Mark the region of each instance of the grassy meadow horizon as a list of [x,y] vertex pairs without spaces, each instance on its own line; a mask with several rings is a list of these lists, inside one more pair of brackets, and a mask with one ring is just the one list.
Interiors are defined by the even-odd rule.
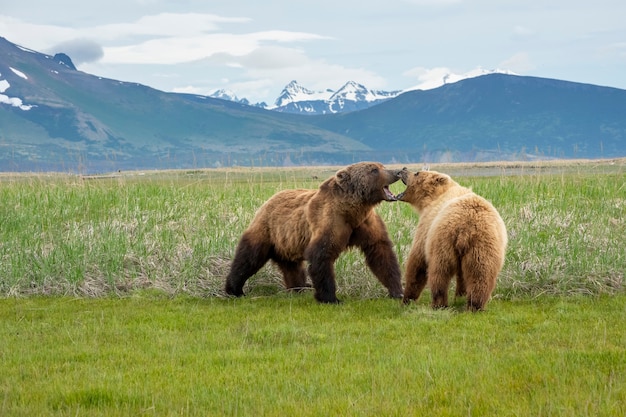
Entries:
[[[85,176],[53,173],[0,175],[2,226],[0,232],[0,296],[49,295],[120,296],[135,290],[154,289],[168,293],[198,296],[221,295],[221,286],[239,238],[262,203],[277,191],[289,188],[315,188],[336,171],[336,167],[241,168],[124,172],[98,176]],[[626,262],[620,247],[624,247],[624,224],[626,163],[625,159],[464,164],[433,164],[429,168],[448,173],[460,183],[491,201],[500,212],[508,228],[509,242],[505,264],[494,295],[504,297],[543,294],[602,293],[622,290]],[[357,251],[348,251],[337,262],[338,288],[350,295],[377,297],[383,293]],[[402,266],[411,244],[418,217],[408,204],[383,202],[376,209],[384,219]],[[262,288],[280,290],[281,278],[275,269],[270,264],[249,281],[250,290]],[[399,181],[390,187],[397,195],[404,187]],[[424,167],[408,165],[409,170],[418,170]]]

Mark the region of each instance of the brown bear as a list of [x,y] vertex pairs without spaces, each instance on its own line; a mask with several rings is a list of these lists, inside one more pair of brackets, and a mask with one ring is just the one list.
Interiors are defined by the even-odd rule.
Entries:
[[400,170],[386,170],[382,164],[373,162],[360,162],[340,170],[332,177],[323,182],[317,190],[294,189],[279,192],[262,205],[239,241],[225,285],[226,294],[242,297],[245,282],[261,268],[268,260],[272,260],[281,270],[286,288],[296,290],[306,287],[306,275],[303,262],[308,261],[308,273],[313,283],[315,300],[324,303],[337,303],[334,263],[341,253],[350,247],[357,247],[364,253],[367,265],[393,298],[402,298],[401,273],[398,261],[384,223],[373,207],[384,201],[396,201],[388,186],[398,180]]
[[503,266],[507,241],[507,233],[505,225],[498,212],[490,202],[454,181],[448,175],[432,171],[423,171],[412,173],[405,169],[400,176],[408,188],[397,196],[398,200],[410,203],[420,216],[412,247],[409,254],[405,270],[405,285],[403,301],[408,304],[412,299],[417,301],[427,282],[431,291],[433,308],[443,308],[448,306],[448,290],[451,279],[456,276],[456,296],[467,296],[467,309],[471,311],[483,310],[495,287],[497,277]]

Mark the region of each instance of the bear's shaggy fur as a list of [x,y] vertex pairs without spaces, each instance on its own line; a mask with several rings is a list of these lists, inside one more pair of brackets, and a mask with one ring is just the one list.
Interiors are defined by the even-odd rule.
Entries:
[[278,192],[261,207],[239,241],[225,286],[226,294],[242,297],[245,282],[261,268],[268,260],[272,260],[281,270],[286,288],[297,290],[306,286],[306,275],[303,262],[308,261],[308,272],[313,284],[316,300],[325,303],[337,303],[334,263],[341,253],[350,247],[358,247],[364,253],[367,265],[393,298],[402,298],[401,274],[400,268],[384,223],[373,208],[382,201],[394,201],[395,199],[388,186],[398,180],[400,171],[384,169],[383,165],[373,162],[361,162],[346,167],[327,180],[316,190],[295,189]]
[[406,264],[404,298],[405,303],[418,299],[427,282],[431,291],[433,308],[448,307],[448,290],[451,279],[456,275],[456,296],[467,296],[467,309],[471,311],[482,310],[488,301],[495,286],[497,277],[504,263],[507,240],[506,228],[499,214],[490,202],[457,183],[447,175],[433,171],[423,171],[414,173],[404,170],[400,176],[407,186],[406,191],[398,195],[398,200],[410,203],[420,216],[412,247]]

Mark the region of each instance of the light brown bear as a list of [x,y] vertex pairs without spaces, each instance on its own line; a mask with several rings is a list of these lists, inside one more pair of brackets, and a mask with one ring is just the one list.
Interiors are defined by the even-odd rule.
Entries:
[[454,181],[448,175],[432,171],[423,171],[412,173],[405,169],[401,174],[401,178],[407,186],[406,190],[397,196],[398,200],[410,203],[420,216],[412,247],[406,265],[403,302],[408,303],[412,300],[417,300],[428,282],[431,291],[433,308],[443,308],[448,306],[448,290],[451,279],[456,275],[456,296],[467,296],[467,309],[471,311],[483,310],[495,287],[497,278],[504,263],[507,240],[507,231],[499,213],[490,202]]
[[245,282],[261,268],[268,260],[272,260],[281,270],[286,288],[297,290],[306,286],[306,275],[303,262],[308,261],[308,272],[313,284],[316,300],[323,303],[337,303],[334,263],[341,253],[350,247],[358,247],[364,253],[367,265],[393,298],[402,298],[401,271],[384,223],[373,208],[383,201],[396,201],[388,186],[399,179],[400,170],[387,170],[378,162],[361,162],[346,167],[327,180],[316,190],[295,189],[278,192],[261,207],[239,241],[225,286],[226,294],[242,297]]

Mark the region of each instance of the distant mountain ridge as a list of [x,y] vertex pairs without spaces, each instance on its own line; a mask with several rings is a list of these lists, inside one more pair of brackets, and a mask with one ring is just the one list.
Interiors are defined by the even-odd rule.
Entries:
[[377,90],[369,90],[364,86],[353,81],[349,81],[338,90],[327,89],[323,91],[316,91],[310,90],[293,80],[282,90],[272,106],[268,105],[264,102],[253,104],[246,98],[240,98],[232,91],[224,89],[218,89],[210,93],[209,97],[225,100],[284,113],[315,115],[329,114],[360,110],[397,96],[402,91],[394,91],[390,92]]
[[402,91],[394,91],[390,92],[377,90],[372,90],[368,89],[364,86],[353,81],[349,81],[336,91],[329,89],[322,91],[312,91],[300,85],[297,81],[293,80],[284,88],[275,102],[275,106],[267,108],[279,112],[300,114],[315,115],[338,113],[360,110],[382,102],[397,96]]
[[626,155],[626,90],[543,78],[497,74],[492,74],[462,80],[435,89],[409,91],[393,99],[359,112],[341,114],[313,119],[318,127],[347,134],[368,146],[377,148],[382,141],[385,145],[380,154],[402,160],[459,161],[476,161],[514,159],[576,158],[600,158]]
[[217,89],[210,93],[207,97],[213,98],[230,101],[241,104],[262,108],[268,108],[267,104],[264,102],[253,104],[246,98],[239,98],[233,91],[225,89]]
[[[445,69],[434,70],[435,75],[415,86],[402,90],[389,91],[377,90],[371,90],[363,85],[350,80],[336,91],[329,88],[322,91],[311,91],[294,80],[285,86],[272,106],[262,103],[253,104],[255,106],[284,113],[305,114],[311,116],[336,113],[342,113],[366,109],[407,92],[415,90],[428,90],[467,79],[492,74],[499,74],[518,75],[513,72],[499,69],[489,70],[479,68],[462,74],[454,74]],[[210,97],[251,105],[250,101],[245,98],[241,99],[232,91],[220,89],[209,94]]]
[[[480,68],[463,74],[454,74],[445,69],[435,71],[437,76],[433,76],[428,80],[408,89],[391,91],[377,90],[372,90],[354,81],[349,81],[336,91],[329,88],[322,91],[311,91],[294,80],[288,83],[280,93],[273,106],[269,106],[265,103],[258,103],[253,106],[281,112],[297,114],[314,115],[332,114],[362,110],[381,103],[409,91],[431,89],[470,78],[492,74],[500,74],[517,75],[511,71],[498,69],[492,70],[485,70]],[[240,99],[233,91],[218,89],[209,95],[210,97],[232,101],[248,105],[253,105],[246,98]]]
[[[191,94],[166,93],[137,83],[108,79],[72,69],[67,60],[33,51],[0,38],[0,171],[66,171],[87,173],[123,170],[214,167],[218,166],[343,165],[359,160],[376,160],[386,163],[420,163],[558,158],[605,158],[626,156],[626,90],[541,78],[494,73],[445,84],[437,88],[404,92],[361,110],[312,116],[268,110],[238,102]],[[366,103],[368,99],[380,97],[355,83],[348,83],[345,89],[323,93],[347,103],[354,98]]]

